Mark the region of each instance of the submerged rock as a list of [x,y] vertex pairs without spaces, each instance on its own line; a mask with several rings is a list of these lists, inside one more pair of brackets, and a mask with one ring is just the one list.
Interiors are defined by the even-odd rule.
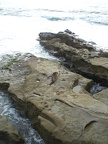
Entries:
[[0,116],[0,144],[24,144],[24,142],[21,136],[17,130],[10,124],[5,116]]
[[[54,62],[46,59],[38,58],[32,55],[25,55],[19,57],[17,62],[12,63],[6,70],[0,69],[0,79],[1,83],[9,83],[8,91],[16,104],[16,106],[24,110],[26,114],[30,119],[33,127],[37,130],[44,140],[45,140],[46,144],[70,144],[89,143],[108,144],[108,105],[107,105],[101,101],[96,99],[91,96],[88,91],[92,84],[92,80],[85,78],[78,74],[69,71],[58,62]],[[51,85],[50,84],[52,80],[52,75],[55,71],[59,73],[57,77],[55,82]],[[3,61],[2,64],[3,69]]]
[[101,81],[104,85],[108,86],[108,60],[107,53],[101,53],[97,51],[96,50],[95,46],[93,46],[91,42],[88,42],[78,38],[75,34],[72,33],[68,30],[64,31],[66,32],[60,32],[56,34],[54,33],[40,33],[39,35],[40,39],[40,43],[48,52],[57,57],[61,59],[65,64],[67,63],[71,70],[74,70],[79,73],[86,76],[87,77],[92,78],[98,81]]

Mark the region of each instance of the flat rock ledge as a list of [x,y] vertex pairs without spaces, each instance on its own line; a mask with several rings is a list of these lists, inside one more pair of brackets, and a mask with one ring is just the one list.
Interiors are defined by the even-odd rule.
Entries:
[[[13,99],[16,104],[16,106],[24,110],[26,115],[28,116],[31,121],[32,125],[39,133],[44,140],[46,144],[104,144],[108,144],[108,104],[103,100],[101,100],[100,94],[98,99],[96,95],[93,96],[87,91],[91,88],[92,80],[85,78],[78,74],[69,71],[60,64],[60,62],[56,62],[36,57],[30,54],[27,54],[22,56],[18,56],[15,58],[9,57],[7,63],[5,58],[0,63],[0,90],[7,90]],[[52,74],[57,71],[58,75],[53,84],[51,84],[52,80]],[[108,97],[106,95],[105,99],[108,101]],[[106,94],[108,95],[105,91],[102,95]]]
[[5,116],[0,116],[0,144],[24,144],[24,142],[18,131],[10,124]]
[[88,42],[82,39],[78,38],[75,34],[68,30],[63,31],[65,32],[52,33],[48,32],[41,32],[39,35],[39,40],[41,45],[51,54],[57,57],[66,65],[72,70],[73,70],[79,73],[88,77],[102,82],[103,84],[108,86],[108,52],[104,52],[100,51],[100,52],[96,50],[96,45],[92,42]]

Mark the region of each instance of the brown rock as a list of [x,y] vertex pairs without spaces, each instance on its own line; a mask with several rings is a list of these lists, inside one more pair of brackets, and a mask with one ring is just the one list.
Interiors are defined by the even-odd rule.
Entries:
[[[1,70],[0,75],[1,84],[5,82],[10,84],[8,91],[10,95],[14,100],[17,106],[23,109],[27,115],[30,119],[33,126],[40,134],[47,144],[73,144],[71,143],[77,144],[81,143],[108,144],[108,105],[107,105],[99,100],[97,100],[90,95],[87,91],[92,83],[92,80],[87,79],[78,74],[69,71],[63,67],[61,65],[59,62],[54,62],[44,59],[35,57],[31,55],[26,55],[24,56],[19,56],[18,61],[8,67],[11,71],[11,72],[7,69],[5,69],[5,72]],[[51,78],[48,76],[51,76],[53,72],[57,72],[55,71],[60,72],[57,79],[50,87]],[[3,62],[2,65],[3,68]]]
[[68,62],[68,68],[69,66],[71,70],[74,70],[79,73],[86,76],[87,77],[97,80],[102,82],[103,84],[108,86],[108,62],[107,53],[102,54],[96,51],[95,47],[90,43],[78,38],[78,37],[73,34],[64,32],[60,32],[56,34],[50,33],[50,39],[49,36],[49,32],[48,35],[48,40],[47,38],[43,39],[42,36],[42,35],[47,37],[47,33],[41,33],[40,42],[41,45],[45,47],[46,50],[48,50],[48,52],[57,57],[61,59],[59,60],[63,60],[63,63],[66,65]]
[[93,95],[94,98],[106,104],[107,106],[108,104],[108,89],[106,89],[102,91]]
[[10,124],[5,116],[0,116],[0,144],[24,144],[24,142],[19,133],[14,127]]

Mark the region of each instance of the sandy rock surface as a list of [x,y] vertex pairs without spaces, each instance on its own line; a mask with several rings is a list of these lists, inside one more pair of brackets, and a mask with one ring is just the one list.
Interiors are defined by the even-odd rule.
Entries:
[[[26,114],[30,119],[33,126],[39,133],[42,137],[45,140],[46,144],[80,144],[78,143],[85,144],[90,144],[88,143],[97,144],[108,144],[108,105],[101,100],[94,97],[88,92],[92,84],[92,80],[85,78],[78,74],[69,71],[58,62],[56,61],[52,61],[40,58],[37,58],[31,54],[27,54],[22,56],[17,56],[13,61],[12,57],[8,59],[8,66],[5,59],[1,61],[0,76],[0,89],[4,90],[8,90],[8,91],[15,102],[16,106],[24,110]],[[56,79],[52,85],[49,84],[52,82],[52,75],[54,72],[58,72]],[[108,100],[108,97],[105,98]]]

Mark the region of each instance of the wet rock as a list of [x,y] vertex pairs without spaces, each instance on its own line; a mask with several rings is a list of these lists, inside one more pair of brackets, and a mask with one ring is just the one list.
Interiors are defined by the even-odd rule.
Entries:
[[7,82],[3,83],[0,83],[0,90],[2,90],[3,91],[8,89],[9,87],[9,83],[5,83]]
[[79,48],[84,49],[85,49],[85,48],[89,50],[89,51],[94,50],[95,50],[95,47],[91,46],[93,45],[88,42],[82,39],[78,38],[75,34],[71,32],[66,32],[70,30],[66,30],[64,34],[64,32],[58,32],[57,34],[53,33],[42,32],[39,34],[40,40],[45,40],[40,42],[42,43],[40,44],[44,44],[47,40],[53,40],[53,38],[56,39],[54,38],[59,38],[61,43],[65,43],[66,45],[74,47],[78,49],[81,49]]
[[19,133],[14,127],[10,124],[5,116],[0,116],[0,144],[24,144],[24,142]]
[[93,82],[92,87],[91,87],[89,92],[93,95],[93,94],[100,93],[98,92],[102,91],[107,88],[106,86],[102,86],[101,83],[99,83]]
[[46,35],[47,38],[47,34],[48,33],[41,33],[40,42],[41,45],[44,46],[47,51],[51,54],[61,59],[63,63],[63,64],[68,63],[69,68],[89,78],[95,79],[97,81],[101,81],[103,84],[108,86],[108,60],[107,53],[101,53],[97,51],[96,50],[96,49],[92,44],[91,42],[87,42],[83,40],[78,38],[75,34],[70,34],[72,33],[68,30],[64,31],[66,32],[60,32],[56,34],[54,34],[50,33],[51,37],[49,39],[49,32],[48,35],[48,41],[46,37],[46,39],[41,39],[42,35]]
[[45,40],[49,40],[55,37],[55,34],[51,33],[46,33],[48,32],[44,33],[40,33],[39,35],[40,39]]
[[[38,58],[32,55],[25,55],[21,57],[19,57],[19,60],[8,67],[11,69],[11,74],[6,72],[0,71],[0,79],[1,83],[7,82],[11,85],[9,86],[8,91],[16,104],[16,106],[24,110],[26,114],[30,119],[33,127],[38,131],[47,144],[69,144],[76,143],[74,144],[85,143],[89,143],[108,144],[108,105],[107,105],[101,101],[94,98],[87,91],[90,87],[92,80],[85,78],[78,74],[69,71],[58,62],[53,62],[49,60]],[[51,85],[50,84],[52,80],[52,75],[55,71],[59,73],[57,77],[55,82]],[[9,70],[4,70],[7,71]]]

